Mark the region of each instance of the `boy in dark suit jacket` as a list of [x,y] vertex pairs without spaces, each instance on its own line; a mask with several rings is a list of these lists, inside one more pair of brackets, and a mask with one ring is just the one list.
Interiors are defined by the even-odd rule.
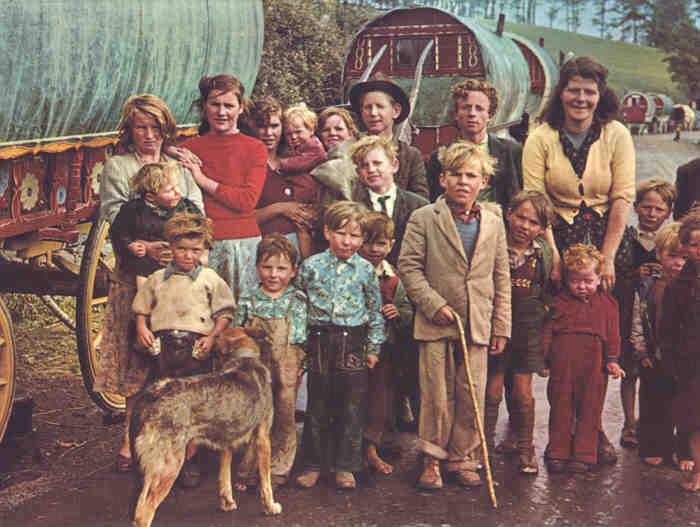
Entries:
[[421,196],[400,188],[395,183],[394,179],[399,167],[396,147],[391,140],[378,135],[372,135],[364,137],[352,146],[350,154],[359,174],[359,183],[354,190],[353,200],[362,203],[372,210],[384,213],[393,220],[395,227],[394,235],[395,241],[393,248],[386,259],[391,265],[396,266],[406,225],[410,216],[414,210],[428,204],[427,200]]

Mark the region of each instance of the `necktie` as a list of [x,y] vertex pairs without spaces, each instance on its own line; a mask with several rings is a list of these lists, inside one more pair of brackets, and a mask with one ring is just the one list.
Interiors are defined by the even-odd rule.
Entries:
[[380,205],[381,211],[382,212],[388,216],[388,211],[386,203],[389,200],[390,196],[386,195],[388,196],[381,196],[377,199]]

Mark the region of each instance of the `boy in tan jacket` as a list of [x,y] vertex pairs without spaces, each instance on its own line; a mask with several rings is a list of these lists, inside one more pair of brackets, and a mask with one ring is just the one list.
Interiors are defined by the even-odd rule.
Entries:
[[505,230],[500,213],[486,204],[476,204],[476,197],[494,172],[494,160],[476,146],[468,143],[456,143],[441,152],[439,157],[443,170],[439,180],[446,192],[437,201],[414,212],[408,223],[398,263],[399,273],[409,297],[416,307],[414,337],[419,343],[419,376],[421,407],[418,432],[418,448],[424,453],[422,473],[416,486],[423,489],[441,489],[440,461],[444,461],[448,472],[453,474],[460,485],[468,487],[480,486],[482,482],[477,470],[482,461],[479,452],[480,442],[454,316],[460,316],[465,328],[470,364],[481,412],[483,417],[488,354],[501,354],[511,331],[511,288]]

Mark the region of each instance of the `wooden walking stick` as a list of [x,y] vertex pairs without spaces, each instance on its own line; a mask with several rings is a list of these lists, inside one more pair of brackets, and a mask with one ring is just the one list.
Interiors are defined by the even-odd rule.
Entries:
[[497,509],[498,505],[493,480],[484,430],[477,397],[475,391],[469,358],[464,329],[460,316],[452,309],[452,312],[458,328],[465,364],[465,369],[475,415],[478,430],[482,446],[485,470],[489,493],[493,507]]

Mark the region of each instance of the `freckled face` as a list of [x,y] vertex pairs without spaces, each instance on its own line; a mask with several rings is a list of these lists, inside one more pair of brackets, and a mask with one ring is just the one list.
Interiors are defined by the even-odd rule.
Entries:
[[338,229],[332,230],[324,225],[324,235],[329,244],[329,248],[331,253],[341,260],[346,260],[356,253],[361,246],[364,239],[362,233],[361,226],[356,221],[352,221],[345,224]]
[[285,122],[284,129],[285,138],[288,145],[292,147],[296,147],[308,141],[313,136],[313,130],[308,129],[300,117],[294,117]]
[[256,265],[257,273],[264,291],[273,295],[280,294],[285,291],[296,272],[296,267],[292,264],[287,256],[282,254],[269,256]]
[[160,154],[163,142],[163,138],[160,125],[155,117],[141,111],[137,111],[134,115],[130,128],[131,136],[136,150],[139,154],[152,156]]
[[375,148],[367,153],[365,157],[357,167],[358,174],[363,183],[374,192],[380,194],[384,194],[389,191],[394,181],[394,177],[399,167],[397,158],[390,161],[383,149],[379,148]]
[[695,230],[690,233],[690,237],[687,244],[684,247],[686,251],[688,259],[689,259],[696,265],[700,265],[700,230]]
[[600,94],[597,83],[591,79],[586,79],[579,76],[574,76],[569,81],[560,96],[564,112],[565,122],[565,126],[569,128],[588,127],[591,123],[600,98]]
[[595,264],[592,264],[588,267],[579,271],[568,271],[566,279],[567,288],[572,295],[582,300],[586,300],[596,292],[600,284],[601,280],[599,273],[596,271]]
[[203,240],[198,238],[181,238],[171,246],[173,254],[173,263],[178,269],[184,272],[191,272],[199,262],[202,255],[205,249]]
[[346,140],[351,138],[352,135],[343,118],[338,115],[330,115],[325,121],[321,133],[321,140],[324,146],[328,150],[333,146]]
[[540,222],[537,212],[530,201],[526,201],[513,211],[509,210],[507,214],[508,230],[508,237],[509,243],[514,242],[515,245],[528,245],[538,236],[544,233],[544,227]]
[[634,207],[638,217],[640,230],[649,232],[654,232],[660,228],[663,223],[671,215],[671,209],[656,191],[648,191],[639,202],[635,203]]
[[226,135],[238,132],[238,119],[243,110],[237,96],[231,92],[223,92],[219,90],[213,90],[209,95],[205,103],[205,117],[210,127],[211,132],[217,135]]

